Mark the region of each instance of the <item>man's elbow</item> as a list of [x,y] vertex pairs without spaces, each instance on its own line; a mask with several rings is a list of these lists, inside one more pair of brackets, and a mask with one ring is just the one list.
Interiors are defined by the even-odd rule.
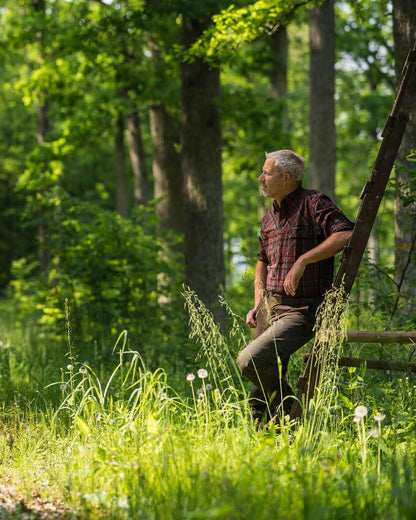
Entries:
[[343,231],[339,233],[340,237],[340,244],[341,248],[345,247],[349,242],[351,238],[353,231],[354,230],[349,230],[347,231]]

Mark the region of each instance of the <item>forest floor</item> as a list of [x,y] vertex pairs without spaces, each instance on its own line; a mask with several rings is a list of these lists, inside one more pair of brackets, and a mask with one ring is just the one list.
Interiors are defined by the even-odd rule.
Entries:
[[43,500],[38,494],[34,494],[31,501],[25,500],[15,489],[12,485],[0,484],[0,519],[8,519],[31,520],[35,519],[44,520],[61,520],[68,518],[70,511],[64,505]]

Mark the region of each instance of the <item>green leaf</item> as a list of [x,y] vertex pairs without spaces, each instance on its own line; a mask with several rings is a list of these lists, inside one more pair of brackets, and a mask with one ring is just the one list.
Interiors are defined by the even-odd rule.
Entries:
[[90,429],[86,422],[79,416],[76,416],[75,419],[76,424],[81,433],[88,437],[89,435],[90,437]]

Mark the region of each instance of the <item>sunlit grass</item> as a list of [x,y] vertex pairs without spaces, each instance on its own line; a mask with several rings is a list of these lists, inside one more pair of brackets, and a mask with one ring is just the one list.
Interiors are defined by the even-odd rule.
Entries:
[[378,402],[361,388],[360,409],[347,407],[340,397],[345,390],[339,384],[337,367],[332,363],[339,347],[335,344],[318,392],[303,423],[295,429],[286,421],[279,436],[272,426],[256,431],[251,424],[244,386],[234,363],[236,344],[243,341],[238,318],[229,312],[234,325],[230,336],[224,336],[197,298],[189,291],[186,296],[191,318],[191,335],[199,346],[198,367],[181,375],[187,391],[176,392],[163,369],[149,370],[139,352],[129,346],[126,332],[122,333],[114,348],[115,369],[106,377],[99,376],[94,366],[66,359],[61,376],[45,390],[60,394],[59,405],[37,401],[9,403],[0,417],[0,476],[26,497],[38,492],[44,499],[65,502],[78,516],[88,518],[217,519],[382,518],[414,518],[416,514],[414,474],[416,463],[414,378],[403,378],[392,394],[387,387],[383,400]]

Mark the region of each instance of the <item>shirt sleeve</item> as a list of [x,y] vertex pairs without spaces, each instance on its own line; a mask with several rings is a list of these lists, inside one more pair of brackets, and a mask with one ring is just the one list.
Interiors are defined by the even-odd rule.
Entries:
[[343,213],[332,201],[329,197],[321,193],[317,193],[314,199],[314,216],[315,224],[322,232],[325,238],[327,238],[334,233],[353,230],[355,224],[347,218]]

